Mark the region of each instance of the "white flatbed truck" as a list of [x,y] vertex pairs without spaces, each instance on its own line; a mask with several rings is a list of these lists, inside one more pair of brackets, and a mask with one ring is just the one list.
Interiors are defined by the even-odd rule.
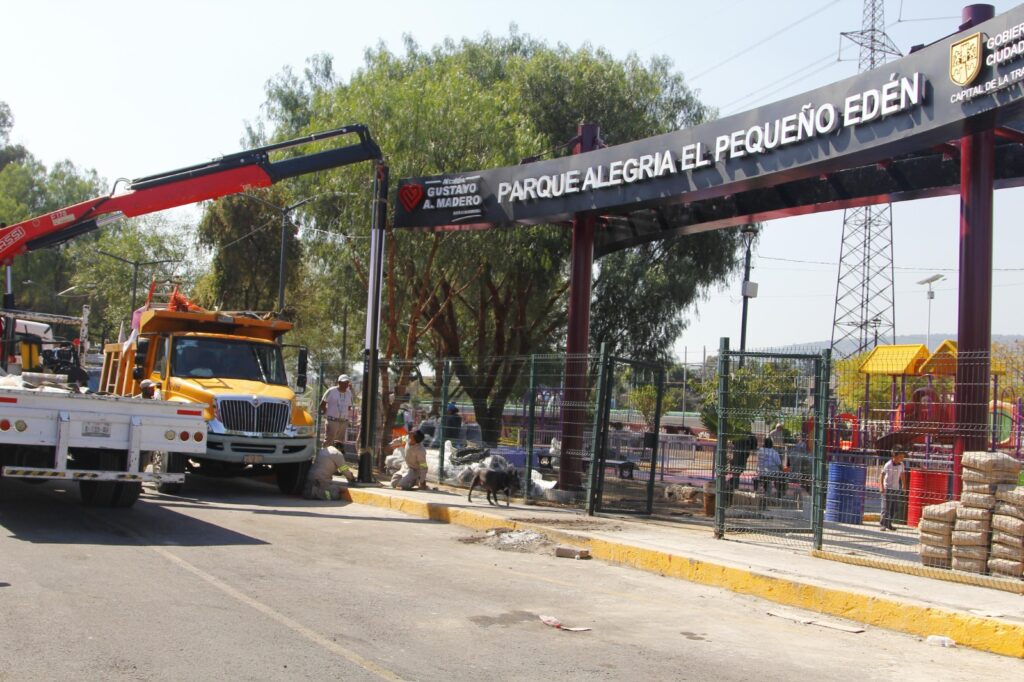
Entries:
[[28,389],[0,388],[0,476],[38,482],[49,480],[69,480],[78,482],[82,501],[91,506],[129,507],[138,499],[143,482],[182,483],[185,474],[177,473],[149,472],[146,468],[154,453],[192,455],[205,454],[207,427],[200,408],[177,402],[76,393],[43,388]]

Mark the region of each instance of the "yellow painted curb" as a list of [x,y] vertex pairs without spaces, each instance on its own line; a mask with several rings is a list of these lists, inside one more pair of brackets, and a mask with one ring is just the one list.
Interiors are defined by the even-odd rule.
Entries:
[[570,543],[590,550],[592,557],[667,576],[716,587],[780,603],[922,637],[935,634],[950,637],[959,645],[1012,657],[1024,658],[1024,625],[998,619],[977,616],[769,576],[746,569],[717,564],[664,552],[551,529],[541,524],[518,522],[477,511],[449,507],[445,504],[388,495],[384,493],[350,488],[345,496],[352,502],[390,509],[414,516],[457,525],[480,531],[497,528],[541,531],[557,542]]

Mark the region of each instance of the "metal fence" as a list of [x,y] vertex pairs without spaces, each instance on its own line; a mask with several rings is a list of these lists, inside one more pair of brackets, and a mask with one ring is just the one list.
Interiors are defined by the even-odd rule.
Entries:
[[746,353],[730,351],[724,339],[719,355],[717,377],[704,387],[710,401],[713,397],[717,410],[707,410],[707,418],[717,435],[714,469],[715,533],[719,537],[735,534],[771,535],[777,542],[812,547],[821,514],[823,445],[820,426],[826,413],[829,358],[828,352],[813,354],[762,352]]
[[[812,551],[816,556],[950,580],[968,580],[1020,593],[1024,567],[1019,527],[1024,523],[1024,488],[1018,488],[1024,431],[1024,355],[1019,348],[958,355],[955,343],[945,342],[935,352],[918,345],[882,346],[862,355],[832,362],[828,355],[729,351],[726,339],[719,354],[717,377],[704,383],[708,425],[718,436],[715,461],[716,535]],[[882,475],[887,462],[903,463],[902,474]],[[935,505],[954,501],[940,513]]]

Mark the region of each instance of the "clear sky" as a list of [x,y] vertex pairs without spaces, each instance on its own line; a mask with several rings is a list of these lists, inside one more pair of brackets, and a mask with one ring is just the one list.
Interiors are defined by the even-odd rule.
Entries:
[[[614,54],[667,55],[707,103],[730,115],[855,74],[857,48],[846,42],[839,62],[840,32],[861,28],[862,0],[575,1],[563,0],[496,2],[391,0],[387,2],[184,0],[174,3],[38,0],[5,3],[0,53],[0,98],[12,107],[16,120],[13,136],[49,166],[65,157],[108,178],[137,177],[239,150],[244,122],[258,118],[266,81],[288,65],[300,72],[308,55],[329,52],[340,77],[360,67],[365,49],[380,42],[401,51],[403,34],[410,34],[424,47],[447,38],[478,37],[485,32],[504,34],[511,23],[535,37],[576,47],[587,41]],[[750,303],[748,347],[765,347],[826,339],[831,336],[842,212],[768,222],[756,247],[752,279],[760,284],[760,295]],[[926,333],[926,289],[915,282],[938,272],[947,278],[937,284],[931,323],[933,345],[956,329],[958,198],[899,203],[893,206],[897,334]],[[993,333],[1021,333],[1014,301],[1024,293],[1024,245],[1018,225],[1024,202],[1024,188],[996,192]],[[955,31],[965,0],[892,0],[885,5],[888,34],[903,51]],[[676,351],[682,357],[684,344],[691,360],[726,334],[738,346],[741,298],[738,280],[701,303]],[[995,2],[997,14],[1014,6],[1013,2]]]

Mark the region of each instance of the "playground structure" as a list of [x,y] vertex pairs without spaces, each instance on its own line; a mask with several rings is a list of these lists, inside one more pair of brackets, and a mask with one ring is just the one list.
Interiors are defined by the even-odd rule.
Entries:
[[[922,452],[926,455],[951,452],[957,433],[956,383],[959,360],[956,341],[944,340],[933,353],[922,344],[880,345],[871,350],[859,365],[856,371],[864,377],[863,395],[856,406],[848,402],[834,408],[838,413],[829,432],[829,449],[844,451],[870,449],[883,452],[895,451]],[[1001,450],[1020,455],[1024,430],[1024,399],[1003,363],[996,358],[989,363],[988,376],[980,376],[976,370],[966,374],[972,383],[983,383],[991,387],[991,397],[987,402],[988,416],[986,442],[990,450]],[[872,379],[889,379],[888,405],[876,402],[878,393],[872,393]],[[968,366],[973,365],[973,359],[966,359]],[[845,395],[851,394],[848,386]]]

